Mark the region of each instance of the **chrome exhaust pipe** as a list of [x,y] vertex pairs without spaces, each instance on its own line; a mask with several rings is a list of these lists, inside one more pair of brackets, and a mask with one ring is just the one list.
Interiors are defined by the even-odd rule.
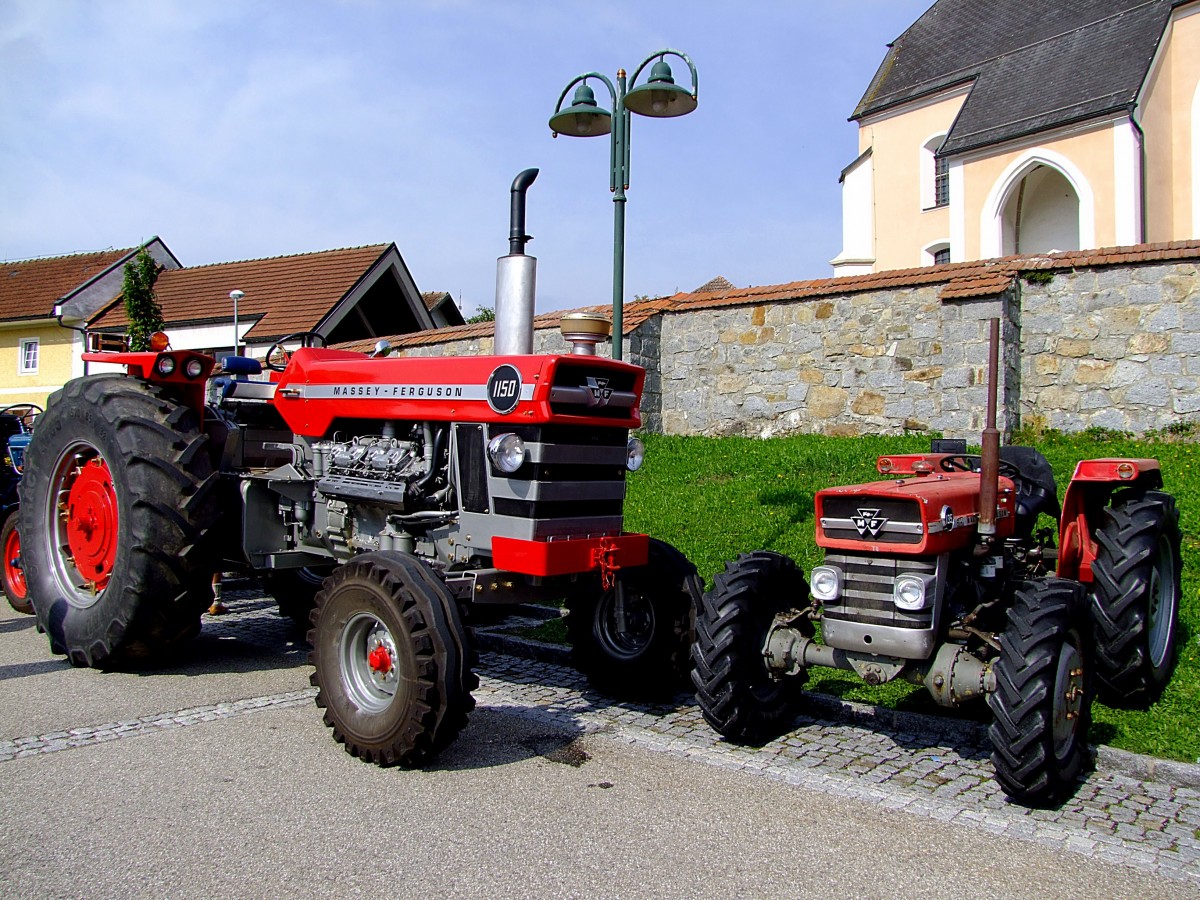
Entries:
[[511,187],[509,255],[498,258],[495,300],[495,330],[494,355],[527,355],[533,353],[533,321],[535,302],[536,272],[536,258],[525,254],[524,245],[533,238],[525,233],[526,192],[539,173],[537,168],[523,170],[516,177]]

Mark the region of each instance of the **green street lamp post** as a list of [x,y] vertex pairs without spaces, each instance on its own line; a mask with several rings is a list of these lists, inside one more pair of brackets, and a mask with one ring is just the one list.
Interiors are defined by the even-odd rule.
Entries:
[[[578,137],[610,135],[610,184],[614,205],[613,322],[612,359],[622,359],[625,219],[625,192],[629,186],[629,160],[630,112],[657,118],[677,117],[692,112],[697,106],[697,71],[690,58],[680,51],[665,49],[652,54],[638,66],[629,82],[636,86],[627,91],[626,71],[618,69],[616,85],[601,73],[590,72],[577,76],[562,91],[549,122],[554,138],[560,134]],[[691,79],[691,90],[676,85],[665,56],[675,56],[687,64]],[[599,107],[587,80],[595,78],[609,89],[613,107],[612,113]],[[637,86],[638,77],[652,61],[654,64],[645,83]],[[564,110],[563,103],[569,91],[577,85],[572,104]]]

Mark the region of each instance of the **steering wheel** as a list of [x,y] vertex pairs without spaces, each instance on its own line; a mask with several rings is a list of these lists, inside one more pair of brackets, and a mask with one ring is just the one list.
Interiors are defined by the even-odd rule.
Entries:
[[43,408],[33,403],[17,403],[0,408],[0,416],[12,416],[18,420],[23,432],[31,431],[35,420],[44,412]]
[[[980,455],[963,454],[943,456],[939,461],[942,470],[948,472],[954,472],[981,473],[982,461]],[[1011,479],[1017,478],[1021,472],[1016,466],[1006,460],[1000,459],[998,467],[998,473]]]
[[[315,331],[301,331],[284,336],[269,347],[264,360],[265,367],[273,371],[281,372],[285,370],[292,353],[283,346],[290,341],[299,340],[302,347],[327,347],[327,340],[325,336]],[[277,354],[282,357],[282,362],[276,363],[273,359]]]

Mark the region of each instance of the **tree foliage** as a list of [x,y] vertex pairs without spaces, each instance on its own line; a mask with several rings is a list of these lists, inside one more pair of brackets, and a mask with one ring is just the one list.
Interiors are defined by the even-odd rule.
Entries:
[[125,266],[122,292],[126,311],[129,320],[128,333],[130,350],[141,351],[149,349],[151,335],[164,327],[162,313],[153,288],[159,272],[159,266],[143,246],[135,259]]
[[486,322],[490,322],[495,320],[495,312],[493,308],[481,306],[477,306],[475,314],[465,319],[466,324],[472,324]]

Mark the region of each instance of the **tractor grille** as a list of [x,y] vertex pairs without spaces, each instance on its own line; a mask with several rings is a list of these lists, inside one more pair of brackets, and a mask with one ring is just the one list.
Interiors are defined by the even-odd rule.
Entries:
[[899,574],[910,572],[926,575],[936,575],[937,559],[880,556],[863,554],[839,554],[827,553],[824,564],[838,567],[844,574],[842,597],[837,601],[825,604],[823,614],[825,619],[912,629],[927,629],[932,626],[933,606],[921,611],[911,613],[897,610],[892,600],[894,580]]
[[550,407],[554,414],[617,419],[627,419],[638,402],[638,396],[635,391],[636,377],[634,371],[601,369],[594,366],[563,361],[556,368],[550,394]]
[[510,475],[499,472],[487,464],[487,477],[492,515],[525,521],[515,524],[515,530],[500,528],[501,532],[531,539],[620,533],[621,529],[625,484],[628,431],[622,428],[573,427],[560,425],[520,426],[490,425],[488,438],[507,432],[517,434],[526,443],[527,461],[518,471]]
[[921,543],[924,529],[920,506],[915,500],[877,499],[855,496],[830,496],[824,498],[820,523],[823,534],[830,539],[879,543]]

